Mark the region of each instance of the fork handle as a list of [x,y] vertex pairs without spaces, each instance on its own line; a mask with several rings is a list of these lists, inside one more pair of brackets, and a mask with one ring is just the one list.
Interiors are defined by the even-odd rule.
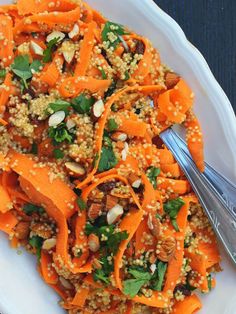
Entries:
[[222,242],[227,252],[231,258],[236,265],[236,219],[232,212],[223,199],[206,177],[204,177],[196,167],[195,163],[181,150],[176,141],[172,133],[173,131],[169,129],[160,134],[161,138],[167,147],[173,154],[175,158],[181,167],[192,187],[207,215],[217,235]]
[[[203,174],[212,184],[222,197],[230,209],[235,215],[236,213],[236,186],[213,168],[209,165],[210,164],[205,163],[205,170]],[[172,134],[179,147],[183,150],[185,154],[189,156],[191,158],[189,151],[185,142],[179,136],[176,132],[172,131]]]

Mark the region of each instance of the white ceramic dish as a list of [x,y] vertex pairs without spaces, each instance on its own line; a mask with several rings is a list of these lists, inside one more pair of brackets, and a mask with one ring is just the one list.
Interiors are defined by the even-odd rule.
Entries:
[[[167,15],[150,0],[88,0],[89,4],[101,11],[110,19],[127,25],[137,32],[150,38],[161,54],[163,61],[169,65],[184,77],[190,84],[196,95],[195,111],[200,119],[203,128],[206,150],[206,160],[234,182],[236,182],[236,120],[231,106],[226,96],[214,78],[205,60],[195,47],[188,42],[183,32],[176,22]],[[43,282],[36,271],[36,262],[34,258],[25,253],[19,255],[13,250],[9,248],[6,237],[0,234],[0,314],[59,314],[64,312],[57,304],[58,297]],[[223,272],[217,276],[217,288],[208,295],[201,297],[204,304],[201,314],[236,314],[236,291],[235,270],[226,257],[223,254]],[[0,4],[9,3],[9,0],[0,0]]]

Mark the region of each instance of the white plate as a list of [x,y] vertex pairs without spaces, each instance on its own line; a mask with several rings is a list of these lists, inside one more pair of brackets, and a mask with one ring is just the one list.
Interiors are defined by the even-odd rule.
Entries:
[[[228,99],[214,78],[205,60],[195,47],[190,44],[179,26],[150,0],[87,0],[90,4],[105,14],[110,19],[127,25],[137,32],[150,38],[161,54],[162,59],[189,82],[196,95],[195,111],[200,119],[204,134],[206,149],[206,160],[234,182],[236,182],[236,123],[234,114]],[[35,269],[36,262],[33,257],[26,254],[19,255],[8,247],[6,237],[0,234],[0,313],[5,314],[57,314],[64,313],[56,303],[57,297],[41,280]],[[236,314],[236,271],[223,254],[223,263],[224,271],[217,276],[217,287],[208,295],[202,297],[204,305],[201,314]],[[0,0],[1,5],[10,1]]]

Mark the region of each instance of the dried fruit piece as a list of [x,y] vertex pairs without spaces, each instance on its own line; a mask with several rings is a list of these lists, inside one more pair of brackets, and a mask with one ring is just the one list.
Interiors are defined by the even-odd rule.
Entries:
[[88,236],[88,244],[90,251],[95,252],[97,252],[99,250],[100,246],[100,242],[98,236],[92,233]]
[[168,89],[172,89],[179,81],[180,80],[180,76],[177,74],[173,72],[167,72],[165,75],[165,84]]
[[17,239],[22,240],[27,239],[28,236],[30,231],[29,226],[30,228],[30,224],[31,223],[22,221],[18,223],[15,228],[15,235]]

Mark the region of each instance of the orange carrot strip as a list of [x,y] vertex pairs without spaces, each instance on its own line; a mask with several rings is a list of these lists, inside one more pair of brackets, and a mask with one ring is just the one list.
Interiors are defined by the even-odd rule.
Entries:
[[13,61],[14,55],[13,50],[14,46],[13,35],[13,24],[12,20],[10,16],[4,15],[1,14],[0,19],[1,19],[0,24],[0,31],[1,35],[0,44],[0,60],[3,62],[4,66],[9,66]]
[[111,83],[111,80],[99,80],[91,77],[83,76],[81,77],[71,77],[64,80],[59,89],[60,94],[65,98],[70,97],[75,97],[83,91],[88,90],[93,93],[98,93],[99,95],[103,95],[106,90],[107,90]]
[[8,193],[6,189],[1,185],[0,186],[0,211],[1,213],[5,213],[9,211],[12,207],[12,203]]
[[76,65],[75,70],[75,76],[84,76],[88,67],[91,57],[92,52],[94,45],[94,30],[96,27],[96,23],[94,22],[92,22],[88,24],[88,28],[86,32],[85,33],[81,48],[80,49],[80,54],[79,59]]
[[39,78],[42,82],[46,83],[51,87],[55,86],[61,74],[59,68],[61,68],[63,64],[63,57],[57,54],[56,54],[53,59],[53,60],[50,64],[45,66],[45,67],[41,73]]
[[13,230],[13,229],[16,225],[18,222],[17,218],[15,216],[12,212],[13,211],[9,211],[5,213],[0,213],[0,230],[8,234],[10,234]]
[[161,179],[160,176],[157,180],[157,186],[158,190],[165,189],[163,190],[167,190],[169,189],[173,190],[173,193],[177,193],[177,194],[181,195],[185,194],[190,191],[190,184],[185,180],[177,180],[165,178],[162,177]]
[[197,166],[200,171],[204,171],[205,166],[204,163],[204,146],[202,133],[201,128],[199,122],[197,118],[193,113],[189,111],[187,114],[187,118],[184,124],[184,125],[186,129],[186,138],[189,150]]
[[89,293],[89,288],[87,287],[80,287],[77,291],[72,301],[71,300],[71,304],[79,307],[83,307],[85,303]]
[[41,271],[43,278],[47,284],[56,284],[58,281],[58,275],[56,271],[52,265],[52,258],[50,254],[48,254],[45,250],[41,250],[41,257],[40,261]]
[[43,0],[39,2],[35,0],[18,0],[17,5],[18,11],[20,15],[25,15],[38,13],[48,11],[48,12],[53,11],[56,9],[56,11],[68,11],[72,10],[76,8],[76,3],[73,3],[73,1],[64,0],[56,1],[58,0],[53,0],[49,2],[47,1],[49,0]]
[[81,11],[80,6],[77,6],[75,9],[70,11],[65,14],[64,12],[52,12],[45,14],[35,14],[27,18],[29,19],[33,22],[41,23],[58,24],[68,24],[77,22],[80,18]]
[[122,131],[129,135],[134,136],[144,137],[146,133],[147,128],[147,124],[145,122],[132,120],[133,119],[128,119],[121,115],[119,115],[120,121],[121,119],[121,124],[118,129],[120,131]]
[[2,124],[4,126],[8,125],[8,122],[1,118],[0,119],[0,124]]
[[193,314],[195,313],[202,308],[202,305],[200,300],[194,293],[193,295],[186,297],[185,297],[183,301],[180,301],[176,303],[175,304],[173,307],[173,313],[176,314]]
[[187,219],[189,207],[190,202],[197,202],[196,198],[191,196],[187,197],[183,197],[183,199],[185,203],[181,208],[177,216],[177,223],[179,227],[180,231],[176,233],[176,240],[178,243],[178,247],[181,249],[176,250],[174,255],[169,262],[166,275],[166,279],[163,291],[167,291],[169,290],[173,291],[178,280],[180,275],[183,262],[184,239],[184,236],[187,223]]
[[180,168],[178,164],[176,163],[172,164],[161,164],[161,168],[162,172],[163,172],[172,178],[176,178],[180,177],[181,173],[182,173]]
[[[51,200],[66,218],[70,217],[75,211],[75,207],[71,208],[67,205],[69,204],[73,205],[76,197],[73,191],[60,179],[56,177],[52,182],[50,179],[50,171],[49,167],[45,166],[45,167],[38,166],[36,162],[28,155],[21,154],[14,151],[11,151],[9,154],[10,165],[13,170],[19,174],[25,179],[27,180],[46,197]],[[60,193],[57,192],[60,191]]]
[[0,113],[4,113],[10,94],[10,92],[11,82],[12,82],[11,79],[12,78],[10,73],[7,73],[4,82],[4,88],[2,85],[2,88],[0,90]]

